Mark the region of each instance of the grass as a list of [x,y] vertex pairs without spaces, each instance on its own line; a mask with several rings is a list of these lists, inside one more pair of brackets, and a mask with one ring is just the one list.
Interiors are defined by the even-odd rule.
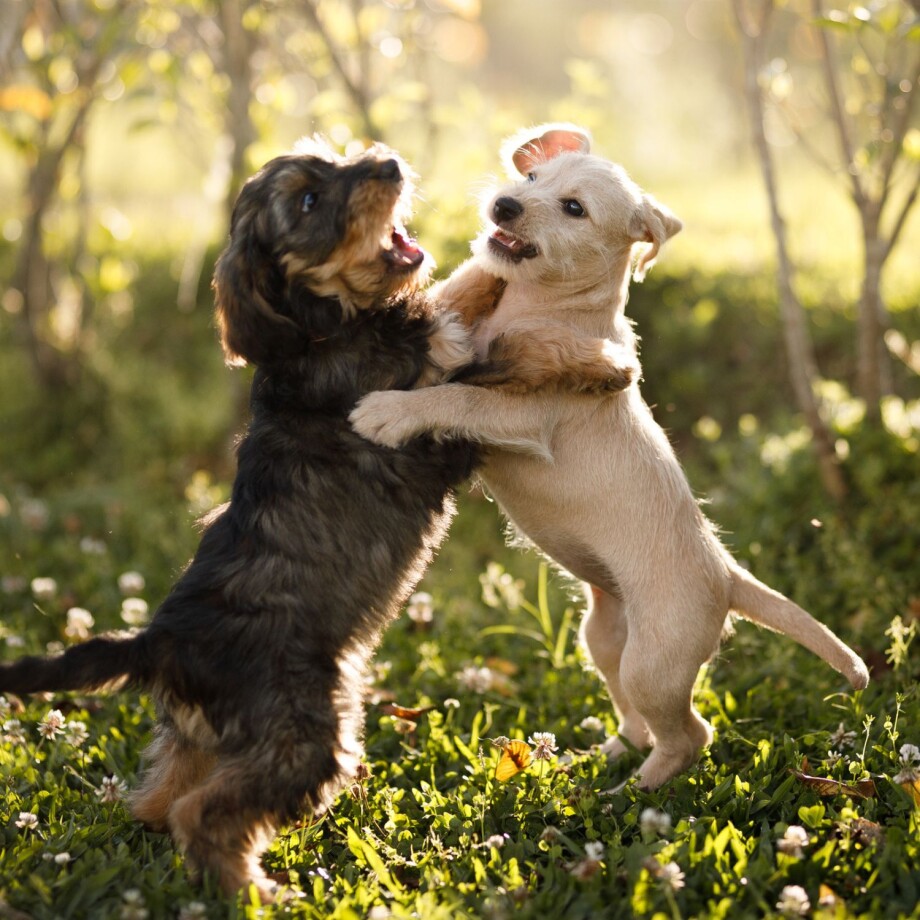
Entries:
[[[637,753],[611,765],[592,748],[616,727],[607,695],[575,645],[572,587],[547,574],[534,557],[504,548],[495,507],[467,495],[452,536],[422,586],[433,598],[430,624],[404,616],[387,632],[369,692],[366,763],[370,774],[341,795],[332,812],[317,822],[283,829],[265,858],[269,869],[304,894],[283,907],[258,909],[245,894],[234,904],[221,897],[211,882],[193,885],[168,837],[147,832],[131,820],[119,797],[119,783],[133,784],[154,717],[149,701],[124,694],[95,699],[65,694],[8,702],[0,758],[0,917],[424,917],[755,917],[775,914],[788,886],[801,886],[815,911],[821,898],[834,898],[823,917],[916,917],[920,886],[920,812],[898,776],[901,745],[920,742],[920,709],[911,634],[883,636],[889,622],[862,622],[862,635],[876,637],[876,651],[890,653],[867,691],[852,695],[834,672],[785,640],[743,624],[699,682],[697,702],[716,728],[716,741],[698,764],[654,794],[621,784],[640,760]],[[121,600],[118,579],[146,539],[120,520],[107,519],[112,536],[99,540],[99,522],[60,498],[37,505],[6,488],[0,525],[7,548],[18,547],[17,574],[5,578],[0,596],[8,656],[65,641],[68,609],[90,608],[100,629],[117,625]],[[554,732],[559,751],[503,782],[495,779],[499,736],[526,741],[537,732]],[[151,570],[144,586],[124,586],[153,603],[173,572]],[[831,626],[849,632],[838,610],[816,610]],[[63,734],[41,725],[53,709],[63,714]],[[395,715],[385,707],[392,702],[431,711]],[[874,795],[858,797],[854,783],[872,778]],[[85,725],[87,738],[73,737],[75,721]],[[803,773],[834,780],[820,788]]]

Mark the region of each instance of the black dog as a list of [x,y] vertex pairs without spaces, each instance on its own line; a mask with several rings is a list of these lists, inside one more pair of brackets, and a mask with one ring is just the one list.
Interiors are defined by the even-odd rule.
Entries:
[[277,828],[309,809],[322,809],[355,772],[362,753],[363,673],[382,631],[414,588],[447,528],[453,509],[452,491],[474,468],[474,450],[465,443],[417,439],[398,451],[377,447],[354,433],[347,418],[361,396],[371,391],[433,383],[471,358],[460,323],[435,308],[457,295],[495,299],[494,282],[442,288],[437,298],[416,291],[427,258],[401,226],[409,194],[404,164],[382,147],[345,160],[316,145],[310,151],[274,159],[246,184],[234,209],[229,245],[218,262],[214,286],[223,344],[229,361],[257,365],[252,388],[252,420],[238,450],[238,470],[230,502],[208,517],[196,556],[145,630],[136,635],[102,635],[53,658],[26,658],[0,668],[0,689],[20,693],[132,685],[153,692],[161,713],[145,776],[130,801],[134,815],[155,828],[168,828],[195,868],[213,871],[229,893],[253,881],[266,901],[273,892],[257,858]]

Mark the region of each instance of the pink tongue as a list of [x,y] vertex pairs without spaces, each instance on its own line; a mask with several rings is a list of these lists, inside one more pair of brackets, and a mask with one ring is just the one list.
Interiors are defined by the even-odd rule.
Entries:
[[419,248],[415,240],[408,238],[395,229],[392,234],[392,240],[395,248],[406,255],[413,256],[419,252]]

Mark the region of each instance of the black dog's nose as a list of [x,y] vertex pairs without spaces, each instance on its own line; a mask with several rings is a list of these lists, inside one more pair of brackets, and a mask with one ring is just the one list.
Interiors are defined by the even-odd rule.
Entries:
[[505,196],[497,199],[494,203],[492,208],[493,218],[496,223],[500,223],[511,220],[519,216],[523,213],[524,209],[523,205],[515,199]]
[[399,164],[397,160],[393,159],[390,159],[378,164],[374,174],[376,178],[387,181],[398,181],[402,178]]

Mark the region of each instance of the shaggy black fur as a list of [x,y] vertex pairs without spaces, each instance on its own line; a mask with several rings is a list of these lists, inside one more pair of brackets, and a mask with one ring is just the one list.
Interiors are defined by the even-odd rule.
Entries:
[[430,361],[429,340],[436,328],[433,306],[409,284],[417,267],[381,249],[353,303],[312,293],[317,270],[339,258],[346,267],[367,239],[386,240],[402,191],[401,169],[391,155],[376,151],[346,161],[325,152],[272,160],[242,191],[234,213],[230,242],[220,261],[215,282],[220,323],[227,354],[258,365],[251,390],[252,419],[238,449],[238,469],[231,500],[206,520],[198,552],[146,629],[134,636],[101,636],[50,659],[28,658],[0,667],[0,691],[87,690],[118,682],[152,690],[162,715],[152,762],[134,803],[139,818],[169,827],[197,866],[213,869],[228,890],[260,876],[251,866],[256,829],[295,819],[305,807],[322,808],[350,777],[360,757],[364,669],[382,630],[413,589],[446,529],[453,510],[451,492],[473,469],[475,453],[467,443],[420,438],[399,451],[378,447],[354,433],[347,417],[361,396],[373,390],[412,387]]

